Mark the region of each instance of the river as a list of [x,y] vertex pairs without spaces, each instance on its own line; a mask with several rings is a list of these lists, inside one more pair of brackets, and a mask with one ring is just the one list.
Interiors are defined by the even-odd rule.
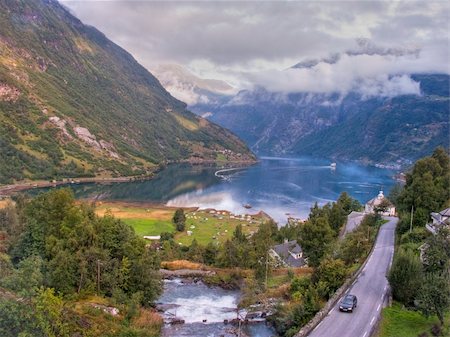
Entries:
[[[157,174],[154,179],[148,181],[119,183],[107,185],[97,184],[83,184],[72,186],[77,197],[104,200],[141,201],[162,202],[172,206],[195,206],[229,210],[235,213],[249,213],[264,210],[282,225],[288,216],[306,218],[310,208],[316,201],[320,204],[336,200],[341,192],[346,191],[353,197],[363,203],[376,196],[381,188],[387,194],[395,182],[391,177],[396,173],[391,170],[366,166],[351,162],[337,162],[336,168],[332,169],[328,160],[305,158],[273,158],[263,157],[257,165],[243,169],[219,171],[219,168],[183,164],[171,165]],[[253,206],[249,211],[243,205]]]
[[[237,306],[240,294],[239,291],[226,290],[216,287],[209,287],[201,283],[184,283],[179,279],[165,281],[163,294],[158,301],[165,306],[171,308],[166,310],[164,316],[167,317],[175,316],[185,320],[185,324],[164,325],[162,337],[210,337],[223,336],[227,337],[236,336],[236,327],[230,324],[224,324],[224,320],[231,320],[237,317]],[[251,337],[270,337],[275,335],[274,331],[263,322],[242,326],[242,332]]]

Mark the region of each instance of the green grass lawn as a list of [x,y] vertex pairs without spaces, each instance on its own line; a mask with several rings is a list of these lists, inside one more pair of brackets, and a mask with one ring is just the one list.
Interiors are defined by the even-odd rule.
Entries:
[[[427,332],[429,336],[432,336],[431,331],[431,327],[439,322],[435,316],[427,318],[419,312],[403,309],[402,310],[402,305],[394,302],[391,308],[390,306],[382,310],[382,319],[377,337],[418,337],[422,332]],[[446,314],[446,325],[444,336],[448,336],[445,333],[449,333],[450,315]]]
[[[244,233],[248,234],[251,232],[256,232],[262,220],[260,219],[252,219],[253,223],[245,220],[232,219],[227,215],[222,215],[215,217],[214,215],[204,211],[195,212],[195,220],[193,213],[186,214],[187,216],[185,231],[176,235],[175,240],[185,245],[190,245],[194,238],[196,239],[199,244],[206,245],[210,242],[223,242],[231,238],[235,229],[238,224],[242,224]],[[192,235],[188,236],[187,231],[191,231]],[[192,225],[196,228],[191,228]]]
[[145,236],[159,235],[163,232],[175,232],[175,227],[171,221],[158,220],[152,219],[130,218],[126,218],[128,219],[123,219],[123,221],[133,227],[135,231],[138,235]]
[[[234,230],[238,224],[242,224],[243,231],[246,235],[257,231],[261,223],[266,220],[264,216],[258,215],[242,218],[223,211],[218,214],[217,211],[207,210],[193,210],[185,209],[186,221],[185,231],[181,232],[176,232],[172,219],[175,209],[166,207],[138,206],[120,202],[105,202],[97,207],[96,211],[98,215],[102,216],[108,213],[120,219],[134,228],[137,235],[144,236],[154,236],[159,235],[163,232],[169,232],[176,233],[175,241],[188,246],[195,238],[199,244],[206,245],[210,242],[223,242],[232,237]],[[187,231],[193,232],[188,236]]]

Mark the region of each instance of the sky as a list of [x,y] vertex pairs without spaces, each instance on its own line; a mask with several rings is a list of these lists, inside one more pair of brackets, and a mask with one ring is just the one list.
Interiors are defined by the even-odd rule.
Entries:
[[[450,73],[449,51],[450,7],[448,2],[418,1],[195,1],[152,1],[98,0],[70,1],[62,0],[63,4],[75,15],[85,23],[94,26],[116,43],[128,51],[143,65],[151,71],[162,64],[173,63],[182,65],[203,78],[222,79],[238,89],[260,86],[275,92],[347,92],[355,90],[367,95],[387,96],[405,93],[419,93],[419,86],[408,75],[412,73]],[[309,66],[292,69],[293,65],[314,59],[321,61]],[[327,60],[334,55],[334,61]]]

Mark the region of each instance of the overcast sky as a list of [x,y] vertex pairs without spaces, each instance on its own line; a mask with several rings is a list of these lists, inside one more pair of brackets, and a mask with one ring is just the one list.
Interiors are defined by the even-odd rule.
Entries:
[[[235,1],[120,1],[85,1],[62,1],[82,22],[95,26],[109,38],[127,50],[150,71],[162,63],[176,63],[187,67],[202,77],[224,79],[234,86],[262,85],[273,91],[347,91],[357,87],[370,86],[373,92],[396,91],[416,92],[418,88],[404,73],[423,72],[449,72],[449,6],[447,1],[440,2],[424,1],[417,2],[359,1]],[[284,70],[299,62],[328,57],[332,54],[351,51],[332,63],[322,62],[309,69]],[[361,79],[371,79],[362,84]]]

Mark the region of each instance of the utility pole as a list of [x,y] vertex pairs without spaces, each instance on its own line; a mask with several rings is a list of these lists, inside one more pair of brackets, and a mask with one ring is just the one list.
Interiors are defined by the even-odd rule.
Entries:
[[413,210],[414,206],[412,204],[411,210],[410,225],[410,234],[412,231],[413,215]]

